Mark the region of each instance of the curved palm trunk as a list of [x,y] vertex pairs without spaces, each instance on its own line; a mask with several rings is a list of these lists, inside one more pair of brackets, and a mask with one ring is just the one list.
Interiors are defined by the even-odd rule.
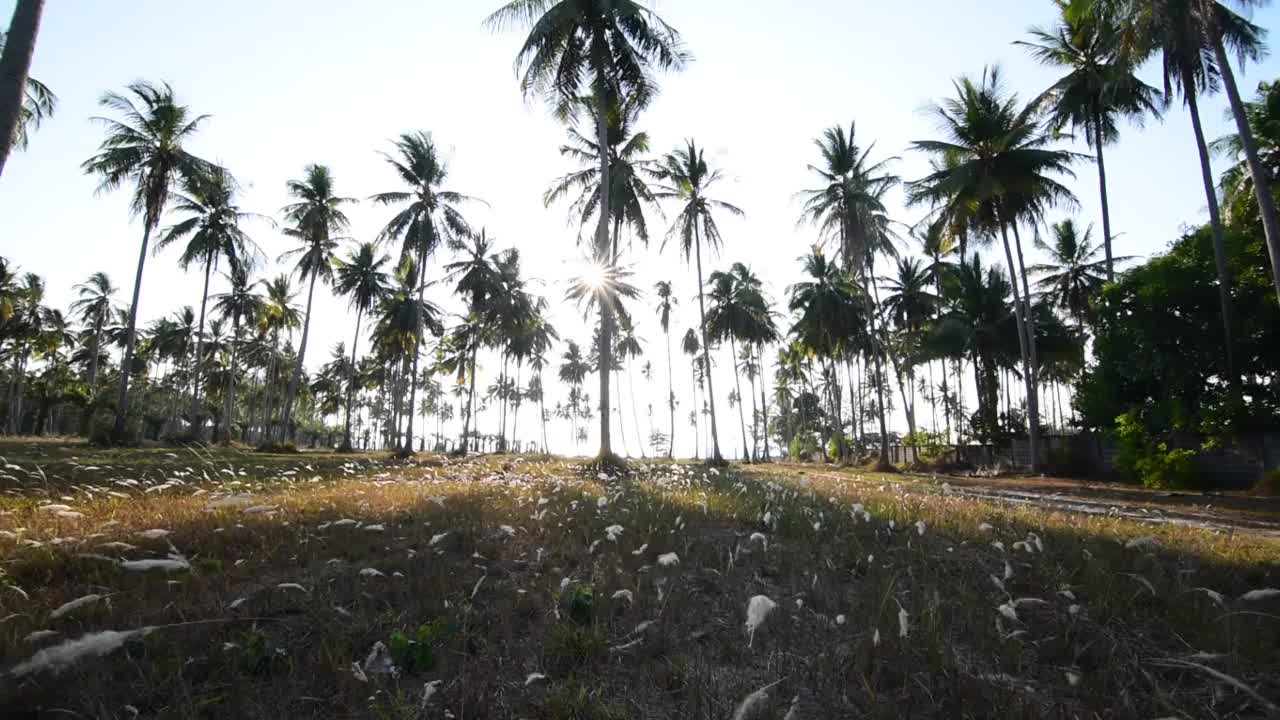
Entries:
[[1033,472],[1038,472],[1041,466],[1040,451],[1041,441],[1039,407],[1039,369],[1037,343],[1037,327],[1031,303],[1031,296],[1017,224],[1014,222],[1013,228],[1018,264],[1024,295],[1024,320],[1026,328],[1030,376],[1026,383],[1026,400],[1030,432],[1029,441],[1032,461],[1031,466]]
[[[423,338],[424,318],[419,317],[419,322],[415,332],[415,344],[411,371],[409,397],[409,407],[405,441],[402,452],[407,456],[413,454],[413,439],[414,431],[413,422],[416,411],[414,406],[417,384],[420,354]],[[417,268],[415,281],[418,285],[420,307],[424,302],[425,294],[425,276],[427,256],[427,251],[423,247]]]
[[620,437],[622,445],[624,458],[629,456],[629,449],[625,433],[625,423],[622,416],[621,389],[619,371],[615,370],[612,373],[614,384],[617,390]]
[[[1034,381],[1031,368],[1026,311],[1022,301],[1022,293],[1018,277],[1018,270],[1008,238],[1007,226],[1001,217],[1000,226],[1004,250],[1012,279],[1010,284],[1013,290],[1014,298],[1015,319],[1018,331],[1019,347],[1024,373],[1024,381],[1028,384],[1027,391],[1029,397],[1032,391],[1030,384]],[[1033,469],[1038,460],[1035,452],[1037,446],[1035,435],[1029,428],[1029,436],[1033,450],[1032,455]],[[1028,416],[1033,416],[1029,411]]]
[[[877,397],[877,409],[880,438],[879,457],[879,466],[885,467],[890,466],[888,444],[888,437],[884,391],[884,375],[881,358],[883,346],[880,342],[876,321],[875,306],[869,306],[868,311],[872,342],[872,352],[874,364],[875,382]],[[863,264],[863,284],[867,285],[867,267]],[[869,305],[872,301],[869,295],[864,292],[864,297]]]
[[[511,439],[513,448],[518,446],[518,423],[520,403],[520,398],[517,396],[512,398],[512,426]],[[522,366],[522,362],[517,358],[517,364],[514,388],[516,392],[519,392]]]
[[298,354],[287,393],[282,415],[282,435],[292,441],[296,432],[292,419],[294,404],[303,369],[309,334],[309,327],[311,316],[314,292],[314,288],[318,273],[312,273],[309,288],[307,305],[302,334]]
[[1195,81],[1188,70],[1183,72],[1183,88],[1191,117],[1201,166],[1202,177],[1210,218],[1215,265],[1219,283],[1218,289],[1222,315],[1225,354],[1229,387],[1238,393],[1240,377],[1236,359],[1232,325],[1232,303],[1230,294],[1232,279],[1226,256],[1225,237],[1215,190],[1209,156],[1200,117]]
[[1252,132],[1222,40],[1220,33],[1214,33],[1213,41],[1215,54],[1237,128],[1247,165],[1253,180],[1254,190],[1267,244],[1274,285],[1280,302],[1280,224],[1267,173],[1260,160],[1257,144]]
[[[129,398],[128,389],[136,340],[136,329],[137,313],[144,268],[153,222],[147,222],[144,227],[144,231],[135,278],[135,283],[127,322],[125,348],[121,363],[119,376],[116,413],[113,429],[113,441],[122,443],[125,439],[125,426],[128,410]],[[148,209],[145,216],[149,218],[155,217],[158,213]]]
[[202,432],[202,425],[200,415],[200,398],[203,352],[203,333],[205,322],[210,276],[213,263],[211,258],[206,258],[206,267],[197,335],[196,351],[193,362],[192,399],[190,418],[190,430],[194,439],[199,440]]
[[1114,274],[1111,223],[1110,217],[1103,144],[1103,138],[1099,114],[1095,113],[1095,135],[1093,141],[1096,150],[1104,241],[1107,282],[1114,282]]
[[719,447],[715,397],[706,328],[703,272],[701,258],[701,246],[699,225],[696,221],[694,225],[695,239],[695,251],[697,268],[700,323],[700,330],[710,412],[710,425],[712,446],[711,451],[711,460],[718,462],[723,460]]
[[734,371],[735,387],[738,399],[738,406],[740,421],[740,431],[742,436],[743,446],[743,459],[749,461],[751,457],[747,442],[747,436],[744,416],[745,412],[740,383],[740,375],[737,371],[736,364],[736,360],[737,356],[734,336],[731,333],[729,337],[730,342],[731,356],[731,367]]
[[241,340],[240,333],[240,318],[239,313],[233,313],[233,336],[231,345],[230,368],[227,379],[227,386],[224,392],[223,405],[223,417],[219,431],[222,437],[218,439],[224,444],[229,445],[233,436],[234,395],[236,386],[238,351]]
[[354,398],[355,382],[357,374],[357,350],[364,307],[360,306],[357,310],[357,320],[353,337],[351,358],[351,370],[348,380],[344,426],[344,437],[343,450],[348,451],[352,449],[351,429],[352,425],[351,418],[351,412]]
[[[755,391],[755,374],[748,374],[750,393],[753,411],[752,415],[751,436],[751,453],[750,458],[753,462],[759,459],[759,443],[757,430],[759,421],[759,412]],[[750,353],[750,345],[747,346],[748,356],[748,362],[751,362]]]
[[665,330],[667,346],[668,374],[669,384],[668,403],[670,414],[670,434],[667,451],[667,459],[673,459],[674,455],[675,429],[675,399],[673,381],[673,369],[669,325]]
[[99,359],[101,343],[102,325],[102,319],[100,314],[95,318],[92,348],[92,354],[88,377],[88,395],[91,402],[95,399],[96,393],[96,384],[99,367]]
[[463,429],[459,445],[459,450],[461,454],[465,456],[469,449],[469,433],[474,409],[476,356],[478,348],[473,347],[471,355],[469,372],[470,376],[466,410],[464,417]]
[[699,430],[697,420],[698,406],[697,408],[698,392],[698,386],[696,380],[696,361],[691,356],[691,386],[694,399],[692,406],[692,410],[694,437],[695,448],[694,449],[693,458],[698,458],[699,454]]
[[8,30],[3,54],[0,58],[0,175],[3,170],[17,135],[27,83],[44,2],[40,0],[17,0]]

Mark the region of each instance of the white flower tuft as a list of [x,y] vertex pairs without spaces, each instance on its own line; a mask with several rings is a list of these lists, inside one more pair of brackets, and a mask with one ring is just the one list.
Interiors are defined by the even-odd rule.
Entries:
[[606,538],[611,542],[617,542],[618,539],[624,531],[624,529],[621,525],[616,524],[605,527]]
[[547,680],[547,676],[542,673],[534,672],[528,674],[524,683],[526,687],[538,682],[541,682]]
[[16,678],[33,673],[47,670],[57,672],[88,656],[104,656],[116,650],[132,637],[144,635],[155,629],[149,626],[133,630],[125,631],[108,630],[83,636],[40,651],[24,662],[10,669],[9,675]]
[[1273,598],[1280,597],[1280,589],[1272,588],[1263,588],[1249,591],[1240,596],[1239,600],[1248,602],[1269,600]]
[[98,594],[89,594],[65,603],[54,610],[49,615],[50,619],[57,619],[80,608],[87,606],[99,600],[102,596]]
[[448,537],[450,533],[448,532],[444,532],[433,535],[433,536],[429,542],[429,546],[433,547],[440,543]]
[[669,567],[679,565],[680,561],[678,555],[672,551],[658,556],[657,561],[660,566]]
[[776,607],[776,603],[765,595],[756,595],[749,599],[747,610],[747,618],[745,626],[749,636],[749,648],[752,644],[755,632]]
[[777,685],[781,681],[776,681],[747,695],[738,706],[732,716],[732,720],[752,720],[761,717],[766,709],[769,697],[768,690]]
[[899,638],[907,638],[909,634],[909,620],[908,613],[900,606],[898,615],[899,627]]

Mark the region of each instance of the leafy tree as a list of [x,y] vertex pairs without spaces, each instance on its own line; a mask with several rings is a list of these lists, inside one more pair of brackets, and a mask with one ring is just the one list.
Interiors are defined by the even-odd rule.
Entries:
[[[1073,153],[1049,148],[1056,135],[1043,131],[1038,122],[1039,102],[1021,105],[1015,95],[1005,90],[998,67],[986,70],[980,80],[962,76],[954,84],[956,95],[932,109],[947,139],[913,142],[913,148],[932,155],[950,158],[950,163],[908,186],[908,195],[917,201],[945,202],[956,196],[968,198],[974,207],[970,220],[975,229],[989,236],[999,233],[1011,279],[1027,402],[1032,469],[1037,471],[1041,465],[1036,315],[1031,311],[1031,295],[1017,228],[1022,221],[1038,222],[1050,205],[1075,203],[1074,197],[1058,178],[1071,176],[1070,164],[1077,158]],[[1009,245],[1009,230],[1013,230],[1015,246]]]
[[223,393],[223,405],[222,426],[225,435],[220,440],[225,443],[230,443],[233,433],[235,401],[235,390],[238,379],[238,362],[243,342],[241,331],[243,324],[254,324],[265,309],[264,300],[255,290],[255,283],[250,282],[249,268],[238,264],[230,267],[226,275],[229,284],[228,291],[214,296],[214,312],[224,319],[230,318],[232,325],[232,336],[230,349],[229,368]]
[[[568,118],[584,90],[584,79],[590,77],[590,89],[595,107],[596,148],[609,148],[608,121],[609,112],[620,105],[619,98],[643,108],[657,91],[649,69],[680,70],[688,60],[678,33],[651,10],[634,0],[513,0],[490,16],[485,23],[496,29],[517,23],[531,29],[517,56],[516,67],[522,69],[521,90],[525,96],[540,95],[550,102],[559,118]],[[609,222],[615,217],[611,202],[610,152],[599,152],[600,176],[594,260],[601,265],[608,264]],[[601,458],[606,460],[611,454],[609,385],[607,365],[602,363],[600,380]],[[612,346],[612,317],[600,315],[602,357]],[[600,312],[607,312],[607,303],[599,303]]]
[[1113,9],[1102,3],[1083,8],[1083,0],[1056,0],[1060,14],[1059,24],[1051,30],[1031,28],[1032,41],[1015,43],[1027,48],[1032,56],[1046,66],[1063,69],[1067,73],[1042,94],[1041,99],[1046,103],[1050,126],[1056,130],[1070,129],[1083,134],[1086,142],[1096,153],[1101,201],[1106,280],[1114,281],[1113,239],[1107,189],[1104,147],[1117,141],[1119,136],[1117,120],[1125,118],[1140,126],[1147,114],[1159,118],[1163,105],[1158,91],[1137,77],[1132,56],[1126,52],[1123,28]]
[[312,164],[306,167],[303,179],[294,179],[287,182],[287,190],[295,201],[282,209],[282,213],[291,225],[285,233],[299,242],[298,247],[283,254],[279,259],[297,258],[294,271],[302,282],[308,282],[308,297],[303,322],[303,331],[296,360],[286,396],[282,414],[283,432],[292,440],[296,429],[292,420],[295,399],[302,374],[308,341],[312,307],[316,280],[328,281],[332,278],[334,253],[337,246],[336,234],[348,228],[349,221],[341,207],[356,200],[335,195],[333,178],[327,166]]
[[[81,165],[85,173],[100,176],[99,192],[111,191],[127,183],[133,184],[130,211],[143,217],[143,235],[126,329],[122,368],[131,368],[136,341],[136,321],[144,268],[150,237],[157,227],[175,186],[182,179],[207,173],[212,165],[186,151],[184,145],[197,131],[208,115],[193,116],[188,107],[178,103],[170,86],[163,82],[159,87],[140,80],[126,87],[126,95],[110,92],[103,95],[99,104],[121,115],[122,119],[93,118],[106,127],[106,136],[97,154]],[[121,372],[113,433],[115,441],[123,440],[129,405],[128,387],[130,372]]]
[[389,291],[389,277],[383,269],[390,259],[385,255],[379,255],[374,243],[362,243],[350,252],[346,258],[335,260],[335,274],[334,289],[337,294],[348,298],[350,307],[356,309],[357,315],[351,350],[351,358],[348,367],[351,375],[344,383],[346,387],[344,429],[344,438],[341,450],[346,453],[352,449],[351,423],[351,412],[356,384],[355,372],[357,367],[361,322],[364,314],[382,300]]
[[223,260],[235,271],[254,267],[261,252],[256,244],[240,227],[240,222],[253,215],[241,210],[236,201],[237,183],[224,168],[215,166],[202,173],[191,175],[183,179],[184,192],[176,196],[173,210],[188,216],[166,230],[155,244],[154,252],[159,253],[169,246],[185,239],[186,243],[178,262],[184,271],[194,264],[203,265],[204,273],[203,289],[196,335],[196,362],[193,368],[190,426],[193,437],[199,439],[201,431],[200,397],[201,369],[199,359],[203,357],[204,332],[210,276]]
[[723,178],[721,170],[709,166],[705,159],[703,150],[692,140],[688,140],[683,148],[678,148],[664,156],[656,173],[664,184],[654,196],[678,202],[680,210],[662,246],[674,238],[678,242],[686,263],[693,255],[696,265],[700,319],[699,326],[704,365],[708,371],[706,376],[710,408],[712,447],[711,460],[718,462],[722,460],[718,438],[714,391],[710,369],[709,340],[702,265],[702,246],[704,242],[714,251],[722,247],[722,238],[712,210],[719,210],[740,217],[745,215],[737,206],[707,196],[711,187]]
[[104,331],[115,307],[114,298],[117,290],[105,272],[94,272],[85,282],[74,286],[79,298],[71,304],[71,310],[90,331],[90,363],[87,380],[89,398],[91,401],[96,393],[100,356]]

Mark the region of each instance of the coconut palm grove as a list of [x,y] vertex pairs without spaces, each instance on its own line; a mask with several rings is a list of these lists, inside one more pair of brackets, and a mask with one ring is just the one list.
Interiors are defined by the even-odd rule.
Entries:
[[[41,80],[53,21],[51,2],[18,0],[0,44],[0,193],[56,193],[66,220],[91,212],[97,237],[31,237],[0,220],[0,717],[762,718],[851,717],[1276,717],[1280,698],[1280,82],[1267,76],[1266,0],[1026,0],[1027,28],[971,67],[933,62],[948,91],[913,107],[891,108],[861,93],[777,159],[798,183],[762,182],[801,240],[764,234],[739,164],[771,146],[728,147],[717,136],[650,132],[660,112],[698,97],[678,80],[726,72],[678,27],[688,8],[639,0],[516,0],[468,10],[476,37],[503,47],[514,70],[500,90],[525,113],[495,118],[488,100],[453,98],[440,107],[486,129],[541,122],[560,139],[509,151],[506,168],[466,166],[485,154],[425,124],[374,137],[330,130],[312,158],[279,177],[241,172],[220,128],[245,124],[152,66],[86,100]],[[1157,150],[1199,172],[1184,178],[1140,171],[1124,144],[1188,119],[1189,131]],[[94,149],[69,162],[48,128],[92,100]],[[511,184],[563,229],[552,238],[499,220]],[[106,246],[131,269],[92,268],[65,288],[49,280],[87,246]],[[859,116],[871,109],[925,120],[907,144],[884,143]],[[764,78],[739,108],[697,108],[748,124],[781,117]],[[1176,181],[1194,189],[1191,202],[1144,200],[1166,217],[1148,227],[1121,205]],[[335,75],[333,92],[377,120],[384,69],[360,66],[369,81],[357,92]],[[351,147],[376,161],[375,176],[348,171]],[[1182,224],[1153,251],[1133,237]],[[53,177],[88,181],[93,191],[72,196]],[[256,136],[261,156],[291,139]],[[284,204],[257,206],[265,187]]]

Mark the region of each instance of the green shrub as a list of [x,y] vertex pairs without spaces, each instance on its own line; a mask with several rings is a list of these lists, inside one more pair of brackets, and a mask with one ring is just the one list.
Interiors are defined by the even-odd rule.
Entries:
[[930,463],[940,459],[946,451],[945,437],[940,433],[929,432],[924,430],[918,430],[915,434],[904,437],[903,442],[907,448],[916,447],[921,462]]
[[791,440],[788,449],[791,459],[796,460],[804,460],[815,454],[818,450],[818,446],[812,434],[805,432],[796,434]]
[[268,441],[256,447],[256,452],[268,454],[296,454],[299,452],[297,446],[292,442],[286,441],[282,442]]
[[406,672],[426,671],[434,667],[437,649],[446,642],[456,629],[453,623],[447,618],[442,617],[420,626],[412,637],[400,631],[396,631],[391,634],[389,648],[394,663]]
[[1136,409],[1132,409],[1116,418],[1115,435],[1118,444],[1113,460],[1116,470],[1128,479],[1154,489],[1177,489],[1190,487],[1195,481],[1195,449],[1170,449],[1166,442],[1155,440],[1145,428]]
[[591,622],[593,615],[593,589],[591,585],[582,583],[571,583],[560,592],[559,605],[562,612],[571,620],[580,625],[586,625]]

